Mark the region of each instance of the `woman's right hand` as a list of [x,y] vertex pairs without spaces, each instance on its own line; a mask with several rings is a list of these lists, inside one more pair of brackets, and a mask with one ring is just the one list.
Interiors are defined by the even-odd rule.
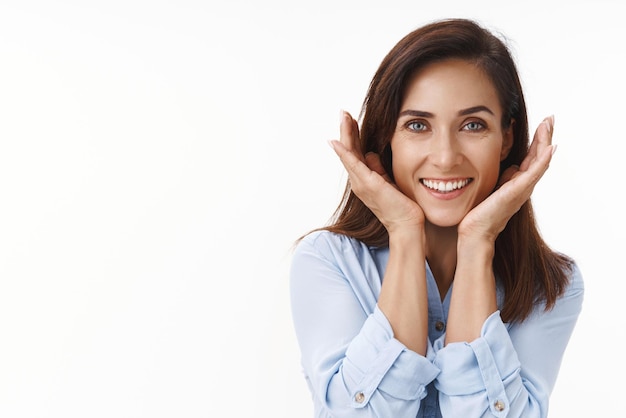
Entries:
[[423,228],[424,220],[424,213],[417,203],[399,191],[393,183],[383,167],[378,154],[371,152],[363,155],[360,149],[359,130],[357,121],[347,112],[342,111],[340,117],[340,141],[334,140],[329,142],[347,171],[352,191],[375,215],[385,227],[390,234],[395,231],[410,228]]

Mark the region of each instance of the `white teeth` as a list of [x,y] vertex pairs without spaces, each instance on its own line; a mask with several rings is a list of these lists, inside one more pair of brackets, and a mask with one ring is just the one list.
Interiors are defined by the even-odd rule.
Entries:
[[424,185],[430,189],[436,190],[440,192],[448,192],[462,188],[466,186],[470,181],[470,179],[459,180],[455,181],[450,181],[446,182],[442,181],[436,181],[424,179],[421,181]]

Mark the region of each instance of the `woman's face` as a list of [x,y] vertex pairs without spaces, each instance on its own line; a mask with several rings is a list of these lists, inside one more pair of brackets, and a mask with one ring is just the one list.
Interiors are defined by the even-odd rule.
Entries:
[[429,222],[442,227],[458,225],[465,215],[488,196],[494,189],[498,181],[500,161],[506,157],[513,141],[511,128],[503,131],[501,125],[502,111],[495,88],[485,73],[473,64],[459,59],[451,59],[430,64],[419,71],[409,83],[391,143],[393,176],[400,190],[419,204]]

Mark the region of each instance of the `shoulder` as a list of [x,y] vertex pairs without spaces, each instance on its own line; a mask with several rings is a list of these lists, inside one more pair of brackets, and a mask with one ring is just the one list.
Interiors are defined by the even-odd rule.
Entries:
[[305,235],[297,244],[296,251],[303,248],[318,247],[335,246],[342,242],[344,239],[348,239],[348,237],[338,234],[334,233],[324,230],[316,230]]
[[295,255],[312,252],[319,254],[328,258],[334,258],[339,257],[343,258],[348,254],[356,255],[366,253],[376,252],[379,249],[367,245],[363,242],[349,236],[324,230],[319,230],[310,233],[303,237],[297,244],[295,250]]
[[290,276],[291,285],[294,293],[303,298],[310,298],[314,292],[323,292],[327,296],[331,293],[335,298],[339,295],[351,294],[350,298],[355,296],[365,311],[372,312],[376,304],[388,258],[388,249],[369,246],[361,241],[348,236],[327,231],[315,231],[301,239],[295,249],[291,263]]
[[583,275],[579,266],[573,259],[569,269],[565,272],[568,277],[568,282],[565,293],[570,294],[575,293],[584,294],[584,282]]
[[388,256],[388,249],[370,246],[359,240],[342,234],[322,230],[310,233],[301,239],[294,250],[292,261],[292,266],[305,267],[309,268],[315,265],[325,264],[345,273],[361,271],[383,270]]
[[554,311],[576,316],[581,312],[584,298],[584,283],[583,276],[578,264],[573,260],[570,259],[571,261],[568,267],[564,270],[567,280],[561,293],[556,300],[553,309]]

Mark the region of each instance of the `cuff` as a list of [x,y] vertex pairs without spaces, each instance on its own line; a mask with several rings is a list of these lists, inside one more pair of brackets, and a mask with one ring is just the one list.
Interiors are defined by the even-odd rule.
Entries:
[[505,416],[508,412],[509,402],[505,389],[505,383],[520,372],[520,363],[507,330],[500,317],[500,313],[496,310],[485,322],[481,331],[481,336],[470,343],[452,343],[443,347],[444,335],[434,343],[437,355],[434,363],[441,371],[435,383],[438,390],[448,396],[458,396],[469,395],[485,391],[488,398],[491,411],[495,416]]
[[372,395],[378,389],[397,399],[410,400],[423,399],[426,394],[426,387],[439,374],[439,369],[432,364],[435,354],[433,347],[429,345],[426,357],[407,349],[402,343],[393,337],[393,332],[387,319],[377,305],[374,311],[367,319],[358,337],[353,340],[346,352],[346,358],[343,365],[343,371],[346,385],[352,398],[352,407],[359,408],[366,406]]

